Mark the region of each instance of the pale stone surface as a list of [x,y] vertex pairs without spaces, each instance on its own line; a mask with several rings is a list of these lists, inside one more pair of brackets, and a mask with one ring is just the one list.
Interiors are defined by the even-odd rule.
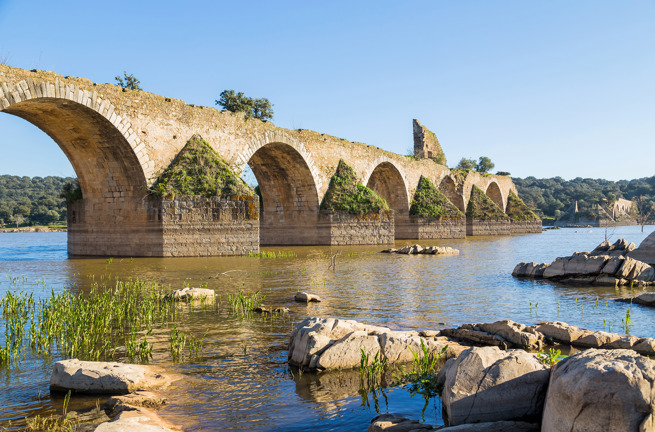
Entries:
[[439,432],[540,432],[540,425],[535,423],[507,421],[500,421],[498,422],[489,422],[470,424],[466,424],[438,429]]
[[641,243],[638,248],[635,249],[628,254],[629,257],[645,262],[652,265],[655,265],[655,231],[647,237]]
[[622,338],[618,334],[601,331],[597,331],[581,336],[572,344],[587,347],[600,348],[612,343]]
[[185,288],[176,290],[170,293],[167,297],[174,300],[185,301],[207,301],[211,302],[215,301],[216,296],[214,290],[210,289],[200,288],[191,288],[187,287]]
[[655,339],[651,338],[645,338],[636,343],[635,343],[632,349],[638,353],[649,356],[655,356]]
[[410,350],[421,353],[421,339],[432,356],[438,354],[447,346],[441,362],[458,355],[465,348],[458,344],[440,337],[431,337],[421,338],[418,332],[393,331],[384,327],[366,325],[356,321],[314,317],[305,320],[297,325],[290,335],[289,346],[289,364],[309,370],[317,370],[344,369],[358,367],[361,359],[361,349],[364,349],[371,359],[378,353],[388,359],[389,364],[411,362],[414,358]]
[[540,348],[543,344],[543,335],[531,328],[519,323],[514,322],[510,320],[504,320],[491,323],[465,324],[456,329],[445,329],[440,332],[444,335],[457,338],[476,343],[487,345],[498,346],[502,348],[517,347],[527,349]]
[[431,431],[436,430],[430,425],[421,423],[417,420],[405,418],[399,415],[389,413],[379,415],[372,420],[371,423],[367,429],[367,432],[408,432]]
[[553,368],[547,394],[541,430],[545,432],[595,431],[624,432],[650,431],[655,430],[655,420],[653,413],[655,406],[655,366],[653,361],[632,351],[624,350],[599,350],[591,349],[562,360]]
[[655,270],[647,263],[627,257],[620,268],[615,275],[618,278],[622,278],[627,280],[648,281],[654,280]]
[[303,302],[307,303],[312,302],[321,302],[322,300],[319,296],[312,294],[304,292],[299,292],[294,295],[294,300],[298,302]]
[[536,330],[543,334],[546,337],[560,343],[571,344],[573,343],[590,332],[580,329],[576,326],[563,322],[556,321],[554,322],[545,322],[536,326]]
[[109,362],[99,362],[81,361],[77,359],[57,361],[54,366],[50,381],[50,390],[55,391],[66,391],[71,390],[77,393],[100,394],[125,394],[140,390],[164,387],[171,382],[171,377],[163,374],[161,369],[157,367]]
[[542,344],[543,336],[532,329],[522,324],[514,322],[510,320],[504,320],[491,323],[476,324],[480,330],[490,334],[499,336],[508,341],[514,346],[527,349],[536,348],[541,348]]
[[495,347],[468,348],[453,362],[449,364],[445,373],[444,388],[442,397],[449,424],[454,425],[468,423],[539,418],[542,410],[549,374],[545,366],[533,355],[521,350],[502,351]]

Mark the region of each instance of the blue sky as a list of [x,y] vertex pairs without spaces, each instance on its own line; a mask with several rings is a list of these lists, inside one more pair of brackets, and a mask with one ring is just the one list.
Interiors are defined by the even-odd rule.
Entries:
[[[15,67],[43,69],[113,84],[115,75],[127,71],[137,76],[145,90],[210,107],[223,89],[234,89],[255,97],[267,97],[274,103],[276,126],[311,129],[405,154],[412,144],[411,119],[416,118],[437,134],[452,167],[463,157],[489,156],[499,169],[517,176],[628,179],[655,175],[655,1],[650,0],[456,1],[260,1],[114,2],[0,0],[0,59]],[[0,174],[29,175],[74,175],[72,168],[57,145],[34,126],[16,117],[0,113]]]

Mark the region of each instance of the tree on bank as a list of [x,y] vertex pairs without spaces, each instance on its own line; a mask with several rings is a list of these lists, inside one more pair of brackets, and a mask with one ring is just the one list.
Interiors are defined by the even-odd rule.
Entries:
[[243,92],[236,92],[233,90],[224,90],[220,95],[219,99],[214,102],[224,109],[231,112],[244,112],[247,118],[253,117],[264,121],[273,119],[273,106],[267,98],[260,98],[256,99],[245,96]]

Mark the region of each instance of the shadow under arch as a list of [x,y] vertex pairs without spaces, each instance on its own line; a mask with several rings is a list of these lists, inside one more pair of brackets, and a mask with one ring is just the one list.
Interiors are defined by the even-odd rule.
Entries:
[[324,239],[319,228],[319,200],[314,177],[309,166],[301,154],[291,145],[280,142],[272,142],[262,146],[253,153],[248,162],[258,182],[262,199],[260,223],[260,245],[306,245],[329,244],[329,239]]
[[463,213],[467,212],[466,211],[466,205],[464,199],[461,194],[457,190],[457,185],[453,179],[449,176],[445,176],[439,185],[439,189],[448,199],[452,203]]
[[[153,253],[148,250],[144,226],[148,220],[147,208],[142,201],[146,194],[147,183],[143,167],[134,150],[133,146],[118,128],[103,115],[87,106],[67,98],[37,97],[13,102],[0,111],[23,118],[45,132],[57,143],[71,163],[78,177],[84,198],[72,204],[69,209],[68,251],[70,255],[98,255],[135,256]],[[135,235],[135,228],[139,235]]]
[[382,162],[375,167],[370,176],[366,186],[373,190],[386,200],[389,206],[394,211],[395,239],[405,239],[412,238],[410,233],[405,229],[409,221],[409,201],[407,189],[404,179],[397,167],[389,162]]
[[491,181],[487,187],[485,194],[505,213],[505,206],[504,201],[501,190],[498,184],[494,181]]

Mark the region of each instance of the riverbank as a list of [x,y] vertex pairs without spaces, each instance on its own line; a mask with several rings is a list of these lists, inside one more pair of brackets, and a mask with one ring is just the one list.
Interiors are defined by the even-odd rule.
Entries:
[[61,232],[67,232],[67,227],[58,227],[38,226],[33,227],[29,227],[9,228],[0,228],[0,233],[34,233]]

